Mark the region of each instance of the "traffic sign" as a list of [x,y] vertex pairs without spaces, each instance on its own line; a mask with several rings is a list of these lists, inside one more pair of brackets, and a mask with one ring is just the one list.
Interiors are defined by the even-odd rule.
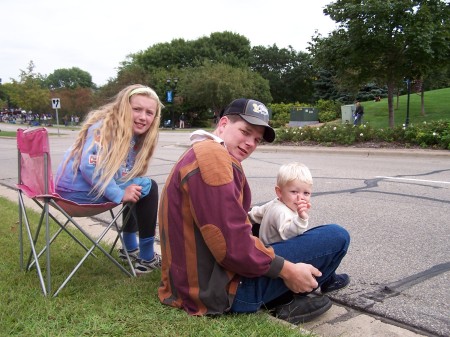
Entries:
[[59,109],[61,108],[60,103],[60,99],[58,98],[52,98],[52,108],[55,109]]

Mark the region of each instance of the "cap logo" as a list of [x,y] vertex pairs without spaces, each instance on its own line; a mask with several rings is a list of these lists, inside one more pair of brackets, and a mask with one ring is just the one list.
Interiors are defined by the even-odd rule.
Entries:
[[270,116],[269,115],[267,108],[262,104],[253,103],[253,112],[266,116]]

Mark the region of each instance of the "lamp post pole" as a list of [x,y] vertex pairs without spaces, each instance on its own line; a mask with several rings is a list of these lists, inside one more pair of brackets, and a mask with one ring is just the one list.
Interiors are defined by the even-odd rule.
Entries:
[[405,127],[408,127],[409,123],[409,116],[410,100],[411,84],[411,80],[409,78],[406,80],[407,86],[407,105],[406,114]]
[[178,78],[167,78],[166,84],[168,89],[166,92],[166,102],[171,104],[170,108],[171,110],[171,118],[172,130],[176,129],[175,128],[174,106],[174,99],[176,94],[176,90],[178,82]]

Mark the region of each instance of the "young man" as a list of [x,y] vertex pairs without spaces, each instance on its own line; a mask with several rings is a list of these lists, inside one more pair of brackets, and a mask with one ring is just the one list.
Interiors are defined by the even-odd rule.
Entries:
[[191,136],[192,145],[178,161],[167,179],[161,198],[159,213],[159,225],[162,256],[162,278],[158,294],[160,301],[164,304],[183,309],[192,315],[255,312],[262,307],[274,309],[275,316],[296,324],[308,321],[331,308],[331,301],[325,296],[307,295],[326,281],[334,272],[345,255],[349,244],[349,235],[342,227],[335,225],[317,227],[294,238],[267,246],[252,234],[252,227],[247,214],[251,204],[251,193],[241,162],[251,155],[261,141],[273,142],[276,132],[267,124],[269,117],[267,108],[261,102],[243,98],[232,101],[223,111],[214,132],[196,131]]

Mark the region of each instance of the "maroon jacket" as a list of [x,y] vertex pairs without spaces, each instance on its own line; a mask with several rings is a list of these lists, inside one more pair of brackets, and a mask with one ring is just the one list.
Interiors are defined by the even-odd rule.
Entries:
[[247,215],[251,202],[251,195],[247,180],[240,162],[233,158],[220,143],[208,139],[194,144],[180,159],[170,173],[162,193],[159,211],[159,227],[163,262],[161,284],[158,290],[158,296],[162,303],[183,309],[193,315],[216,314],[224,313],[230,309],[239,283],[240,276],[251,277],[267,276],[273,278],[278,277],[284,262],[283,258],[275,255],[273,249],[265,246],[257,237],[252,236],[250,222]]

